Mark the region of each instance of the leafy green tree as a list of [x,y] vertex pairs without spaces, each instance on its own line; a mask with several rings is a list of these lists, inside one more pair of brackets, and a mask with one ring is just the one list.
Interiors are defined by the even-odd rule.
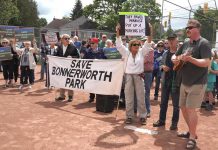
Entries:
[[77,1],[72,11],[71,10],[70,19],[73,20],[74,20],[82,16],[83,14],[83,12],[81,0],[77,0]]
[[44,18],[39,18],[38,21],[38,25],[36,26],[40,27],[43,27],[47,25],[47,20]]
[[160,23],[160,19],[161,15],[160,5],[155,2],[155,0],[129,0],[124,3],[123,2],[122,11],[130,11],[135,12],[133,11],[139,12],[143,12],[147,13],[150,19],[150,21],[153,27],[153,38],[155,39],[159,39],[160,37],[160,31],[162,27]]
[[19,10],[19,17],[17,18],[13,18],[9,21],[10,23],[10,25],[24,26],[37,27],[41,23],[37,22],[39,21],[38,12],[38,8],[37,4],[35,0],[16,0],[15,7],[16,5]]
[[84,8],[84,12],[83,14],[87,17],[91,19],[99,24],[99,29],[106,29],[112,31],[114,31],[115,26],[118,20],[118,13],[121,9],[122,8],[122,4],[123,2],[119,0],[95,0],[92,2],[94,3],[89,5],[85,7]]
[[14,0],[0,0],[0,24],[3,25],[8,25],[9,21],[13,18],[18,18],[19,12],[19,11],[14,2]]
[[154,2],[156,1],[154,0],[144,0],[94,0],[93,4],[87,5],[84,9],[84,15],[95,21],[99,24],[99,29],[107,29],[111,31],[114,31],[119,18],[118,12],[123,11],[135,11],[139,12],[139,11],[148,13],[152,24],[156,24],[155,26],[154,35],[158,35],[157,32],[159,32],[159,19],[161,15],[161,12],[159,8],[160,6]]
[[201,33],[202,37],[203,37],[210,41],[212,45],[216,43],[215,42],[216,29],[218,29],[218,25],[217,27],[218,21],[218,10],[208,9],[209,10],[205,13],[203,12],[203,8],[199,7],[194,14],[194,19],[198,20],[201,24],[202,25],[201,28]]

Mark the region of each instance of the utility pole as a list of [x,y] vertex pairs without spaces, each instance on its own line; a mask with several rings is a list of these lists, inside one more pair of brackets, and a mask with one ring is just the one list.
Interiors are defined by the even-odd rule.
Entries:
[[162,37],[162,30],[163,16],[163,10],[164,0],[162,0],[162,14],[160,22],[160,40]]

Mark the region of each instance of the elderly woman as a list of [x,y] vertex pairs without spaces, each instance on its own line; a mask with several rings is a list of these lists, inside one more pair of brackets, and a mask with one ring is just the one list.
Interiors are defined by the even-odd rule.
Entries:
[[144,125],[146,124],[146,112],[145,99],[144,78],[144,74],[143,76],[144,70],[144,58],[151,48],[151,38],[149,35],[147,42],[145,42],[141,49],[141,46],[140,41],[136,39],[131,40],[129,43],[128,50],[122,43],[121,38],[119,34],[120,27],[119,23],[116,28],[116,46],[118,50],[124,59],[125,63],[125,70],[124,68],[125,74],[125,86],[126,106],[126,119],[125,123],[130,125],[133,121],[134,113],[134,89],[136,92],[137,102],[137,106],[139,114],[141,124]]
[[28,84],[25,82],[27,82],[26,80],[28,77],[29,81],[29,89],[33,88],[30,86],[34,83],[33,74],[34,72],[30,70],[34,70],[36,66],[36,63],[33,55],[35,52],[37,50],[31,47],[31,42],[29,41],[25,41],[24,44],[24,48],[20,49],[16,49],[17,52],[19,56],[20,54],[20,68],[21,74],[20,81],[20,85],[19,89],[22,91],[24,84]]
[[[7,87],[11,84],[12,86],[13,82],[13,69],[14,71],[13,65],[14,67],[13,63],[13,59],[11,58],[10,60],[6,60],[2,61],[3,70],[3,74],[5,82],[5,86],[3,87]],[[3,47],[10,47],[10,44],[8,39],[4,38],[1,43]],[[11,49],[11,54],[13,57],[14,52],[12,46]]]

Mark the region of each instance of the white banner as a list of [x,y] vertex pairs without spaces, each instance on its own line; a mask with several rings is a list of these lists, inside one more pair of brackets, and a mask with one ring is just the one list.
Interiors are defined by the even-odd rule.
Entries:
[[104,60],[82,59],[64,58],[62,57],[48,56],[49,62],[49,66],[50,86],[67,89],[74,90],[82,90],[91,93],[93,93],[105,95],[120,95],[120,93],[122,81],[124,70],[124,62],[121,60]]

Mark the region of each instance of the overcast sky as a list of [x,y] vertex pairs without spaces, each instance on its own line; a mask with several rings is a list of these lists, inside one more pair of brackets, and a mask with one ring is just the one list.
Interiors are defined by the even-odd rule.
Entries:
[[[64,16],[69,16],[69,15],[75,4],[76,0],[36,0],[38,5],[38,9],[39,11],[40,17],[43,17],[47,19],[48,23],[55,17],[56,18],[60,18],[60,19]],[[171,10],[172,14],[172,17],[179,17],[188,18],[189,16],[189,12],[183,9],[169,3],[165,1],[164,3],[163,16],[167,16]],[[189,0],[191,4],[192,5],[192,9],[196,9],[200,6],[203,7],[204,2],[208,2],[209,6],[215,8],[215,2],[213,1],[217,1],[216,2],[218,6],[218,0],[193,0]],[[171,21],[171,24],[173,29],[177,29],[184,28],[187,22],[187,19],[177,19],[173,18]],[[190,7],[188,1],[188,0],[167,0],[174,3],[178,5],[182,5],[184,7],[188,9],[190,9]],[[93,3],[93,0],[81,0],[83,5],[83,7],[89,4]],[[162,0],[155,0],[160,4],[162,4]],[[165,17],[164,20],[167,20],[167,17]]]

